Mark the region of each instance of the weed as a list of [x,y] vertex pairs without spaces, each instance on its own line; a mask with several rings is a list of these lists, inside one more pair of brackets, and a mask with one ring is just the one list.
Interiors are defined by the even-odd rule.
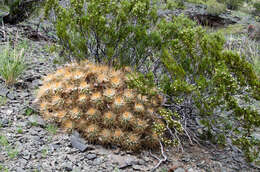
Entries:
[[0,106],[5,105],[7,101],[7,97],[5,96],[0,96]]
[[47,131],[52,134],[55,135],[57,132],[57,126],[55,125],[50,124],[48,125],[47,126]]
[[160,172],[166,172],[169,171],[165,168],[162,168],[161,167]]
[[20,153],[19,152],[17,149],[13,149],[8,147],[6,150],[8,155],[11,159],[14,159],[16,157],[18,157],[16,156]]
[[25,115],[28,116],[32,115],[34,111],[33,109],[28,107],[25,111]]
[[9,172],[9,170],[2,165],[0,163],[0,171],[3,172]]
[[115,167],[113,171],[114,172],[120,172],[119,168],[117,167]]
[[19,76],[23,73],[26,68],[25,60],[24,59],[25,51],[27,51],[27,47],[26,44],[23,44],[21,43],[13,47],[10,45],[5,45],[0,49],[2,50],[0,56],[0,75],[4,81],[5,81],[6,85],[10,86],[14,84]]
[[18,128],[17,131],[18,134],[22,134],[23,132],[22,128]]
[[42,149],[41,153],[42,151],[42,156],[45,157],[46,157],[48,152],[47,149]]
[[16,157],[19,153],[20,152],[16,150],[18,149],[14,149],[10,147],[8,140],[6,137],[7,136],[0,135],[0,145],[4,147],[4,149],[7,153],[10,158],[12,159]]
[[4,147],[8,146],[8,144],[9,144],[7,139],[6,136],[0,135],[0,145]]
[[37,127],[38,125],[38,123],[36,122],[31,122],[31,126],[33,126]]

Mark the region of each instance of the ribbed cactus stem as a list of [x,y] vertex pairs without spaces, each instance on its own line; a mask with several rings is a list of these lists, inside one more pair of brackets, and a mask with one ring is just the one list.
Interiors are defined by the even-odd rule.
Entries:
[[[67,131],[77,130],[84,135],[89,142],[103,144],[113,144],[129,150],[138,150],[145,147],[152,148],[158,146],[157,136],[152,133],[153,124],[157,119],[156,113],[162,101],[162,97],[154,96],[150,99],[150,96],[139,94],[137,90],[128,87],[129,78],[127,73],[132,72],[130,68],[125,68],[122,70],[116,70],[105,65],[97,65],[86,60],[79,63],[75,63],[69,64],[59,69],[54,73],[44,77],[43,85],[39,89],[35,102],[39,105],[40,110],[45,120],[52,120],[58,123]],[[160,120],[159,126],[163,125]],[[156,92],[155,88],[153,91]]]

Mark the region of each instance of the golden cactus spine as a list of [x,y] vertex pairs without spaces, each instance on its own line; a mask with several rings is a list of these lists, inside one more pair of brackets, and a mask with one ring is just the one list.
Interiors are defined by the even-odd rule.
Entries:
[[157,119],[154,114],[160,105],[162,97],[157,97],[150,100],[148,96],[139,94],[137,90],[129,89],[126,81],[128,81],[127,73],[132,71],[128,68],[119,71],[104,65],[98,65],[85,60],[79,64],[73,63],[59,69],[54,73],[50,74],[44,78],[43,84],[40,88],[37,95],[37,100],[41,113],[45,119],[52,119],[61,125],[65,130],[70,131],[74,129],[79,131],[90,143],[108,144],[112,144],[120,146],[125,149],[136,150],[147,147],[153,148],[156,147],[157,137],[153,130],[153,124]]

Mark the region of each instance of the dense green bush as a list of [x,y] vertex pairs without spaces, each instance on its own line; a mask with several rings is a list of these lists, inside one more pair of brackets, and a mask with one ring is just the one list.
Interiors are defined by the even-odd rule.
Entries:
[[206,4],[207,6],[207,12],[210,14],[214,15],[218,15],[224,12],[225,12],[226,8],[227,7],[223,4],[219,3],[215,0],[209,0],[209,2],[208,0]]
[[[156,6],[161,4],[150,4],[150,0],[129,1],[125,0],[119,2],[115,0],[85,0],[71,0],[68,9],[61,6],[57,0],[48,0],[46,4],[46,14],[49,14],[51,7],[54,11],[56,16],[56,21],[54,21],[60,41],[64,48],[65,54],[79,58],[84,58],[87,56],[93,56],[97,62],[105,61],[113,64],[117,63],[122,64],[142,64],[151,54],[150,49],[156,42],[154,33],[149,31],[148,28],[152,28],[158,20]],[[86,8],[85,2],[88,4]]]
[[255,9],[253,12],[255,15],[259,15],[260,17],[260,2],[255,2],[253,5]]
[[242,6],[245,1],[246,0],[218,0],[219,2],[224,3],[226,4],[228,9],[235,10],[236,10],[241,6]]
[[4,23],[15,24],[16,24],[23,21],[27,19],[33,14],[36,12],[38,12],[40,7],[42,7],[44,3],[44,0],[29,0],[31,1],[25,0],[4,0],[3,3],[5,5],[9,8],[9,14],[3,17],[3,19]]
[[[260,127],[260,114],[249,104],[260,99],[260,83],[251,65],[242,57],[232,51],[224,51],[223,47],[225,40],[219,33],[209,34],[186,17],[182,16],[164,19],[158,18],[157,9],[164,6],[161,1],[139,0],[130,1],[126,0],[119,1],[113,0],[71,0],[67,7],[61,6],[58,0],[47,0],[45,8],[48,15],[52,9],[56,17],[55,24],[60,43],[69,57],[77,57],[82,58],[93,56],[96,61],[116,65],[130,65],[144,74],[135,76],[129,86],[136,87],[142,92],[149,92],[151,83],[155,82],[165,96],[164,106],[171,110],[160,113],[167,125],[172,131],[163,129],[159,132],[166,132],[179,140],[178,135],[183,133],[176,130],[175,123],[170,121],[175,118],[180,118],[183,125],[183,130],[190,138],[195,139],[199,132],[193,128],[187,128],[185,123],[196,120],[201,125],[204,138],[209,139],[215,143],[226,145],[226,138],[232,139],[233,143],[245,151],[245,154],[250,161],[256,158],[259,150],[259,145],[252,136],[255,127]],[[191,130],[194,130],[195,135],[191,134]]]

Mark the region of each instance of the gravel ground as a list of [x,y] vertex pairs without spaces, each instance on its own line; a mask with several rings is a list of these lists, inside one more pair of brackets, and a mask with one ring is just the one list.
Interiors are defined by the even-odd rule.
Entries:
[[[36,90],[41,84],[41,77],[54,70],[58,65],[53,64],[54,55],[50,55],[45,48],[50,43],[42,40],[40,41],[30,41],[30,48],[32,52],[27,58],[28,68],[17,83],[12,87],[6,88],[3,81],[0,81],[0,93],[2,105],[0,107],[0,171],[35,172],[73,171],[74,172],[92,172],[144,171],[150,171],[158,162],[157,157],[162,158],[159,152],[149,152],[145,151],[138,154],[122,151],[117,147],[107,148],[97,145],[92,145],[83,140],[77,132],[69,134],[62,131],[54,124],[47,123],[41,117],[32,103],[34,99]],[[161,172],[209,172],[207,171],[220,172],[242,171],[249,172],[260,171],[260,169],[245,163],[239,151],[231,148],[221,149],[216,149],[211,146],[207,146],[191,145],[188,143],[183,143],[185,151],[181,152],[174,149],[169,149],[165,150],[168,160],[155,170]],[[22,28],[24,32],[24,27],[11,27],[7,29],[11,34]]]

